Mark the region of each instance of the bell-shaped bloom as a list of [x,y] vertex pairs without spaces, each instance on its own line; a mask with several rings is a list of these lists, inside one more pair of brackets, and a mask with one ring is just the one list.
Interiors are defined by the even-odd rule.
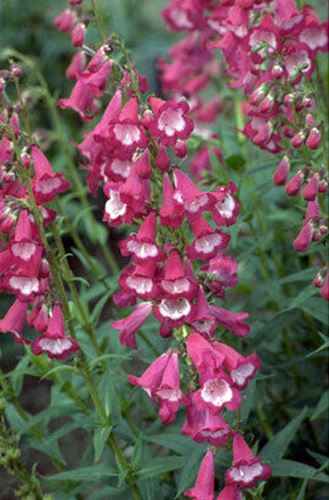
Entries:
[[162,325],[165,323],[171,327],[178,327],[186,323],[189,323],[193,317],[193,306],[192,302],[185,297],[179,297],[175,298],[163,298],[158,305],[155,306],[154,311],[154,315]]
[[182,393],[180,389],[178,353],[174,352],[172,353],[165,353],[155,360],[148,368],[141,377],[129,376],[129,380],[133,385],[138,385],[144,389],[155,404],[159,406],[159,415],[163,423],[169,424],[173,422],[180,407],[182,399]]
[[225,344],[216,341],[214,344],[215,348],[219,350],[225,357],[223,362],[223,366],[227,369],[232,380],[236,386],[240,389],[245,389],[249,381],[254,377],[257,372],[261,367],[260,361],[256,355],[252,354],[246,357],[243,356],[231,347]]
[[163,180],[163,188],[162,192],[163,196],[162,201],[162,205],[160,209],[160,216],[161,224],[166,227],[170,227],[176,229],[180,227],[182,223],[183,218],[184,208],[182,203],[178,203],[174,198],[175,189],[172,185],[168,174],[165,174]]
[[139,329],[143,324],[152,311],[152,302],[144,302],[137,305],[133,312],[125,319],[118,320],[111,322],[111,327],[120,331],[120,342],[124,345],[132,348],[137,349],[136,334]]
[[181,430],[182,433],[192,438],[196,442],[200,443],[204,442],[208,442],[215,446],[225,446],[226,443],[229,437],[233,435],[233,432],[229,425],[223,420],[218,411],[214,411],[208,408],[205,408],[200,405],[200,397],[198,393],[193,393],[188,396],[185,404],[186,416],[187,418]]
[[14,294],[22,301],[32,301],[38,294],[42,293],[41,281],[38,278],[41,262],[41,256],[42,250],[39,246],[30,260],[21,265],[22,264],[17,265],[7,273],[3,281],[3,287],[10,292]]
[[214,456],[212,450],[208,450],[206,454],[201,463],[197,478],[193,488],[189,489],[184,492],[184,496],[191,498],[194,500],[214,500],[214,487],[215,473]]
[[209,340],[213,335],[218,323],[211,311],[210,306],[207,300],[204,292],[202,287],[200,286],[197,294],[193,318],[191,325],[193,329],[204,337]]
[[131,265],[126,267],[120,276],[119,283],[123,289],[134,294],[139,298],[143,300],[155,300],[158,296],[160,292],[159,288],[156,283],[155,278],[156,263],[153,259],[140,265],[134,266]]
[[62,109],[69,109],[73,110],[78,113],[81,119],[86,123],[93,119],[99,108],[95,100],[95,93],[91,87],[86,84],[79,78],[73,88],[69,97],[61,99],[57,101],[57,105]]
[[49,321],[49,311],[47,305],[38,298],[35,302],[34,306],[31,312],[28,316],[27,319],[29,326],[30,326],[40,333],[44,333],[47,329]]
[[144,208],[148,205],[148,201],[150,200],[150,185],[149,181],[144,179],[139,175],[138,169],[138,165],[136,162],[132,167],[127,178],[124,183],[121,183],[120,188],[120,195],[122,202],[128,205],[134,212],[136,214],[143,212]]
[[216,195],[217,201],[212,210],[213,217],[216,224],[220,226],[229,226],[235,223],[238,215],[240,211],[240,206],[233,196],[233,194],[236,190],[235,185],[231,182],[228,187],[223,187],[212,194]]
[[290,162],[288,157],[284,156],[280,162],[272,178],[274,184],[278,185],[285,185],[287,181],[290,169]]
[[254,456],[251,450],[241,435],[238,433],[234,436],[233,443],[233,466],[226,471],[226,483],[229,485],[234,485],[241,488],[252,488],[261,480],[267,480],[271,475],[271,470],[269,466],[262,463],[260,458]]
[[187,353],[198,373],[200,378],[200,383],[208,378],[209,375],[212,375],[222,370],[223,367],[224,355],[215,348],[212,343],[208,342],[203,336],[197,333],[190,333],[187,338]]
[[213,229],[207,221],[200,215],[199,216],[190,220],[191,228],[195,238],[192,244],[186,248],[186,253],[191,260],[199,259],[204,260],[209,260],[216,256],[219,250],[226,248],[230,240],[230,236],[219,229]]
[[186,116],[189,111],[189,107],[186,101],[181,101],[177,102],[171,101],[166,102],[161,99],[154,97],[150,97],[149,101],[154,114],[154,118],[149,125],[149,130],[153,137],[159,138],[162,144],[166,146],[174,146],[178,140],[186,140],[190,135],[194,127],[193,122],[190,118]]
[[148,139],[146,135],[144,127],[138,116],[138,105],[136,97],[131,97],[123,108],[117,120],[113,121],[109,124],[108,137],[107,141],[117,157],[124,158],[130,157],[136,150],[138,148],[144,149],[148,143]]
[[103,220],[107,222],[109,226],[117,226],[126,223],[130,223],[133,221],[135,213],[133,209],[125,203],[122,200],[120,191],[123,184],[122,182],[110,182],[105,184],[104,189],[104,193],[107,198],[105,205]]
[[49,358],[61,359],[65,359],[68,355],[73,353],[80,349],[80,347],[77,342],[69,337],[65,334],[62,307],[57,303],[53,308],[49,320],[46,332],[35,340],[32,344],[31,348],[33,355],[39,355],[46,352]]
[[243,496],[242,492],[235,486],[231,485],[223,488],[223,489],[219,494],[216,500],[243,500]]
[[249,314],[244,312],[238,313],[229,311],[218,306],[211,306],[211,310],[214,316],[221,325],[226,329],[238,336],[243,337],[247,336],[250,330],[250,326],[245,322],[248,318]]
[[201,388],[198,392],[200,396],[200,403],[202,407],[212,410],[220,409],[224,406],[228,409],[232,411],[236,410],[241,404],[241,397],[239,391],[236,389],[232,380],[224,371],[223,365],[224,355],[217,350],[213,345],[198,334],[190,334],[187,339],[187,352],[193,364],[198,371]]
[[155,243],[157,232],[156,228],[157,218],[156,212],[152,211],[145,219],[136,235],[132,235],[127,239],[120,242],[120,250],[123,256],[131,256],[133,261],[142,265],[150,261],[159,262],[164,256],[164,251]]
[[210,260],[209,264],[203,265],[200,269],[206,273],[209,280],[208,285],[214,295],[221,297],[225,297],[225,289],[228,287],[235,287],[238,282],[237,270],[238,266],[237,262],[235,258],[227,255],[222,254],[218,254],[217,256]]
[[160,285],[164,293],[164,296],[175,298],[180,297],[185,297],[191,300],[194,297],[197,290],[194,279],[193,281],[187,276],[179,254],[177,250],[170,251],[168,256],[164,263],[164,274],[163,278],[160,282]]
[[178,204],[183,205],[186,215],[194,218],[199,215],[204,211],[209,211],[213,207],[216,202],[216,196],[212,193],[203,191],[198,188],[185,173],[175,168],[174,177],[176,189],[174,195],[174,197]]
[[23,302],[18,299],[17,298],[8,310],[5,316],[0,321],[0,333],[11,333],[15,341],[20,344],[26,343],[22,336],[22,332],[24,327],[28,304],[27,302]]
[[13,256],[16,262],[21,262],[25,263],[30,262],[33,257],[37,251],[38,247],[38,242],[36,238],[36,232],[32,225],[28,211],[24,209],[20,212],[18,220],[16,225],[14,237],[10,240],[10,249]]
[[58,193],[64,193],[69,188],[69,182],[65,179],[61,173],[56,173],[46,157],[37,146],[33,145],[32,148],[32,156],[34,167],[34,172],[35,174],[32,180],[32,185],[33,193],[37,203],[40,204],[53,200]]
[[73,80],[77,80],[78,78],[81,74],[85,66],[85,56],[83,52],[77,51],[72,58],[71,62],[66,71],[65,75],[67,79]]

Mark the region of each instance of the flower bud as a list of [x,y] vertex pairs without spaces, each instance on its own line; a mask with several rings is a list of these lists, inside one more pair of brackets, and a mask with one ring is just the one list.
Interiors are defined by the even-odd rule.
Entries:
[[71,39],[73,47],[81,47],[84,43],[86,32],[86,26],[80,22],[75,25],[75,26],[72,31],[71,35]]
[[271,72],[271,74],[274,78],[278,78],[282,75],[284,71],[281,65],[279,64],[275,64],[272,69]]
[[305,141],[306,135],[304,131],[300,131],[292,137],[291,141],[291,145],[295,148],[299,148]]
[[16,78],[20,78],[22,74],[22,70],[18,65],[14,64],[11,69],[11,72],[12,76]]
[[318,128],[314,127],[311,130],[310,134],[308,136],[306,141],[306,145],[311,149],[316,149],[319,147],[321,140],[321,134]]
[[309,246],[312,241],[314,234],[314,228],[312,224],[313,223],[307,222],[302,228],[300,232],[294,241],[294,250],[297,252],[302,252],[306,251],[309,247]]
[[290,162],[288,157],[284,156],[280,162],[276,170],[273,175],[272,179],[274,184],[278,185],[278,186],[286,184],[290,168]]
[[289,182],[286,187],[286,193],[290,196],[296,196],[299,191],[300,190],[304,180],[304,174],[302,170],[299,170],[295,175]]
[[316,123],[314,119],[312,114],[310,113],[308,113],[306,117],[306,125],[310,127],[314,127]]
[[319,187],[319,178],[317,173],[312,176],[312,177],[303,190],[302,193],[303,198],[307,201],[313,201],[315,200],[318,193]]

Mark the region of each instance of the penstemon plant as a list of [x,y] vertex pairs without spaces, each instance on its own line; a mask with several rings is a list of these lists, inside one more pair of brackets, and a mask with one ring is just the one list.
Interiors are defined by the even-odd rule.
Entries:
[[[248,161],[247,140],[281,158],[272,180],[295,197],[300,190],[308,204],[304,224],[294,243],[295,251],[307,252],[312,241],[323,243],[327,232],[324,197],[327,190],[325,116],[321,116],[324,92],[314,58],[327,48],[327,29],[309,6],[298,11],[293,2],[216,2],[209,0],[171,1],[162,14],[170,30],[188,32],[188,36],[169,50],[170,62],[163,56],[157,61],[163,93],[154,93],[119,34],[109,32],[101,2],[73,0],[53,19],[58,32],[69,35],[74,53],[65,76],[74,82],[68,97],[53,96],[37,62],[13,48],[0,53],[6,64],[0,75],[0,194],[0,290],[11,301],[0,322],[0,332],[17,344],[21,357],[12,370],[0,372],[0,462],[9,477],[14,477],[10,497],[37,499],[129,498],[142,499],[191,497],[196,500],[236,500],[244,498],[304,498],[308,480],[329,483],[321,460],[319,470],[307,463],[281,459],[302,422],[323,415],[326,400],[322,396],[310,413],[306,407],[286,411],[287,426],[275,424],[270,411],[293,392],[291,386],[278,390],[273,381],[278,370],[291,370],[297,392],[302,387],[287,326],[292,321],[288,311],[301,307],[309,329],[325,320],[322,308],[317,314],[303,306],[306,300],[314,300],[315,287],[308,287],[287,307],[285,294],[292,295],[289,283],[308,281],[315,268],[285,276],[278,258],[271,262],[260,241],[267,236],[252,185],[235,163]],[[261,369],[263,328],[271,308],[290,320],[282,323],[283,349],[288,359],[277,367],[270,355],[280,356],[280,345],[265,348],[265,372]],[[49,403],[34,416],[21,401],[27,376],[50,382]],[[224,118],[232,109],[235,122],[234,139],[240,155],[225,155],[231,144],[220,125],[219,133],[210,125]],[[328,300],[328,274],[322,250],[309,260],[321,266],[313,283]],[[262,277],[250,276],[240,284],[250,259],[245,248],[253,243]],[[32,111],[40,99],[53,129],[44,135]],[[276,273],[269,304],[252,290],[253,283],[269,283],[274,269]],[[280,490],[276,479],[288,476],[303,480],[297,497],[289,484]],[[310,369],[320,373],[325,344],[305,356],[318,364]],[[49,464],[41,469],[39,455],[32,466],[25,458],[26,450],[36,450]],[[77,118],[78,140],[64,120]],[[263,411],[263,392],[268,391],[272,406]],[[290,165],[299,169],[287,185]],[[49,161],[52,150],[58,150],[57,164]],[[93,202],[103,214],[96,220]],[[71,435],[82,431],[82,443]],[[251,199],[254,213],[246,217]],[[224,58],[218,59],[216,49],[221,48]]]

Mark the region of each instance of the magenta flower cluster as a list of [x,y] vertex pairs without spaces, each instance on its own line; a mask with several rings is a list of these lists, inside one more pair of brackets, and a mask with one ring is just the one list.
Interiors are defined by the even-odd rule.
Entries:
[[[224,252],[228,246],[231,237],[225,229],[236,222],[240,207],[236,199],[236,188],[232,181],[213,190],[200,189],[180,167],[181,161],[187,154],[187,141],[194,127],[188,102],[183,97],[165,100],[145,94],[148,89],[147,81],[128,61],[122,66],[112,57],[111,39],[95,52],[85,48],[75,55],[67,73],[75,82],[70,98],[58,101],[60,107],[75,110],[85,122],[97,115],[100,97],[106,100],[106,83],[114,71],[122,71],[115,92],[102,115],[91,130],[85,133],[83,141],[77,146],[84,160],[89,189],[94,195],[100,186],[105,194],[104,220],[111,228],[131,223],[137,229],[119,244],[122,255],[131,259],[119,277],[120,291],[115,294],[114,303],[121,308],[132,306],[133,310],[126,318],[113,321],[111,326],[119,331],[121,344],[136,350],[138,343],[138,332],[152,314],[159,323],[159,333],[163,338],[174,337],[176,344],[155,360],[141,376],[129,376],[130,383],[141,387],[158,409],[160,418],[164,424],[172,424],[181,408],[187,416],[181,432],[199,443],[208,443],[210,447],[202,462],[194,488],[186,491],[184,495],[201,500],[214,498],[214,448],[226,446],[233,439],[233,465],[226,472],[226,486],[218,498],[240,498],[242,490],[251,487],[270,476],[270,468],[255,457],[239,432],[234,430],[225,420],[226,412],[237,411],[242,401],[241,393],[260,368],[260,362],[255,353],[245,357],[227,344],[214,340],[219,326],[242,338],[249,334],[248,314],[229,311],[213,303],[215,298],[223,298],[227,288],[237,285],[237,261]],[[60,30],[73,32],[78,11],[71,7],[57,17],[56,24]],[[70,25],[66,19],[74,19]]]
[[[242,131],[255,145],[271,153],[283,155],[273,176],[273,182],[278,185],[285,185],[288,196],[296,196],[299,192],[308,205],[302,228],[294,243],[295,252],[306,252],[312,242],[317,242],[328,233],[327,219],[320,209],[320,200],[328,188],[328,175],[325,166],[328,160],[323,146],[324,166],[312,152],[320,149],[326,139],[316,93],[311,78],[315,71],[317,53],[328,51],[328,22],[321,23],[310,5],[298,10],[293,0],[247,1],[229,0],[220,3],[209,0],[171,0],[163,12],[163,16],[170,30],[187,33],[186,38],[176,43],[169,51],[171,62],[159,61],[163,88],[173,95],[184,95],[189,101],[200,124],[197,128],[201,136],[212,137],[212,133],[201,126],[202,122],[212,122],[219,112],[218,96],[206,112],[199,93],[209,86],[219,73],[214,49],[220,49],[224,58],[230,87],[242,89],[245,96],[242,109],[246,122]],[[329,268],[323,267],[317,274],[314,282],[323,297],[329,300]],[[198,175],[204,167],[210,169],[209,156],[202,147],[191,166],[191,172]],[[289,179],[291,164],[298,165],[298,172]],[[216,153],[220,159],[220,149]]]

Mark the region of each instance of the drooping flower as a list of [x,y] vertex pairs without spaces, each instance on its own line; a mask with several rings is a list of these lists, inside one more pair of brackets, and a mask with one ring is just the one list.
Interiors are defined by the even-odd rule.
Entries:
[[142,325],[147,318],[152,312],[152,302],[144,302],[139,304],[138,304],[134,310],[127,318],[119,320],[113,321],[111,324],[112,328],[120,330],[120,342],[124,345],[132,348],[137,349],[136,336],[137,331]]
[[261,458],[255,457],[251,450],[241,435],[238,433],[234,436],[233,443],[233,466],[225,472],[226,481],[228,485],[234,485],[240,488],[250,488],[256,485],[259,481],[268,479],[271,475],[271,470],[269,466],[261,462]]
[[189,489],[184,492],[184,495],[193,499],[194,500],[214,500],[214,477],[215,471],[213,450],[208,450],[201,463],[196,482],[193,488]]
[[64,178],[63,174],[54,171],[51,165],[46,157],[37,146],[33,145],[32,148],[32,156],[35,174],[32,180],[32,187],[36,202],[41,204],[53,200],[58,193],[63,193],[69,188],[69,182]]
[[35,355],[39,355],[43,353],[47,353],[48,357],[58,359],[65,359],[68,355],[73,353],[80,349],[80,347],[77,342],[65,334],[63,314],[61,306],[57,303],[53,308],[49,320],[46,332],[34,341],[31,346],[32,353]]

